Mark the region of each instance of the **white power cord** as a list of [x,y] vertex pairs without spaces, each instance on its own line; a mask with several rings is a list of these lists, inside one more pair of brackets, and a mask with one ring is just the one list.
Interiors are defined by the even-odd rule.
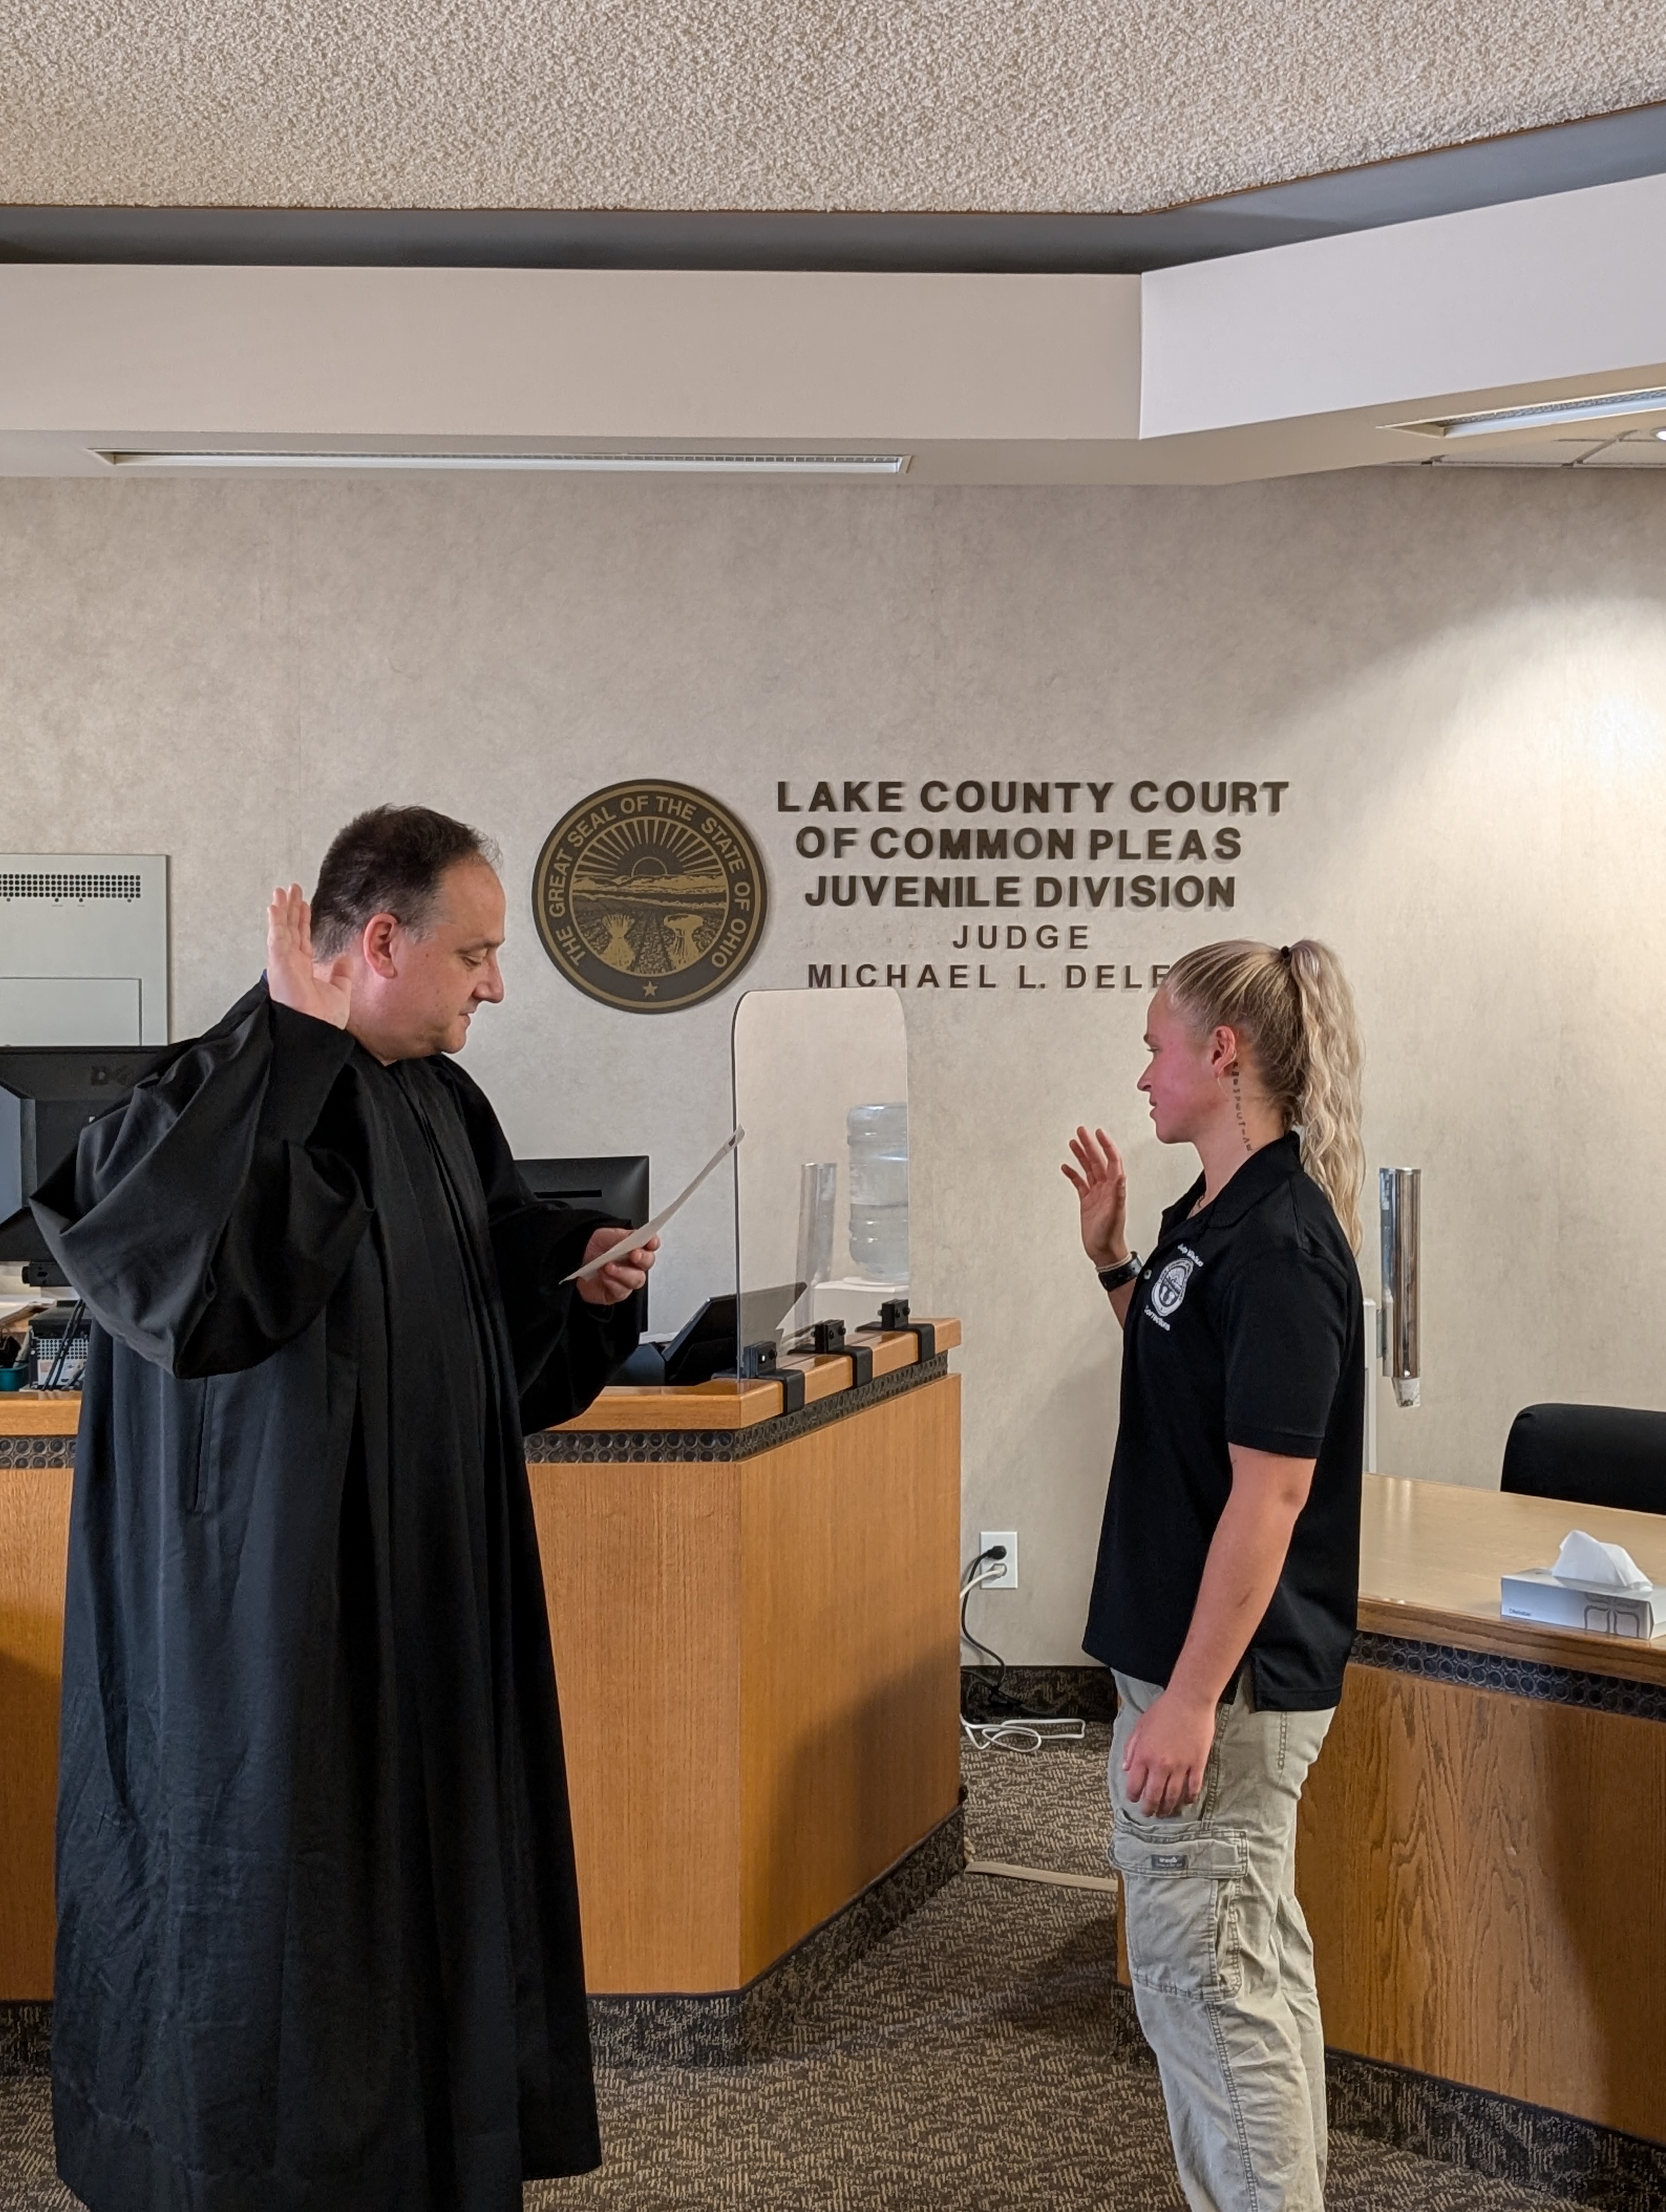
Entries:
[[1085,1724],[1081,1720],[1015,1718],[997,1722],[974,1722],[962,1717],[961,1725],[967,1741],[976,1750],[1006,1749],[1030,1752],[1039,1750],[1048,1741],[1077,1742],[1085,1740]]
[[[970,1721],[962,1713],[961,1726],[967,1741],[976,1750],[1000,1748],[1025,1752],[1038,1751],[1045,1741],[1083,1741],[1085,1726],[1080,1720],[1012,1718],[982,1722]],[[1003,1545],[976,1559],[960,1587],[959,1594],[963,1612],[968,1595],[1006,1574],[1006,1548]],[[986,1650],[963,1631],[963,1638],[975,1651]]]

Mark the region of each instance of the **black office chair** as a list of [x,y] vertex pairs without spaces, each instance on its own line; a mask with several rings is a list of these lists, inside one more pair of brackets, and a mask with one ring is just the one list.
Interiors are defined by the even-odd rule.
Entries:
[[1528,1407],[1516,1416],[1506,1443],[1501,1481],[1503,1491],[1634,1510],[1666,1513],[1666,1413],[1614,1407],[1549,1403]]

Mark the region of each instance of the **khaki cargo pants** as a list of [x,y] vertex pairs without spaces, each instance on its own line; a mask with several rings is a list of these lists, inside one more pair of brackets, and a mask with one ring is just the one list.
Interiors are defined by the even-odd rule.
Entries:
[[1122,1878],[1127,1940],[1138,2018],[1158,2060],[1179,2175],[1192,2212],[1321,2212],[1327,2145],[1323,2045],[1309,1933],[1293,1889],[1296,1813],[1301,1790],[1333,1714],[1255,1711],[1246,1674],[1233,1701],[1218,1708],[1214,1743],[1201,1796],[1176,1816],[1147,1819],[1127,1799],[1122,1762],[1128,1735],[1160,1692],[1158,1686],[1116,1674],[1120,1705],[1108,1771],[1114,1821],[1111,1857]]

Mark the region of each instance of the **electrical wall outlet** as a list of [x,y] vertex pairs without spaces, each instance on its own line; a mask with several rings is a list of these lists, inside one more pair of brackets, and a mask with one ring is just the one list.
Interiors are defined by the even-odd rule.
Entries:
[[[1018,1585],[1018,1533],[1013,1530],[983,1530],[980,1535],[979,1552],[985,1552],[996,1546],[1006,1547],[1006,1556],[999,1573],[990,1573],[978,1586],[984,1590],[1017,1589]],[[986,1568],[994,1564],[986,1561]]]

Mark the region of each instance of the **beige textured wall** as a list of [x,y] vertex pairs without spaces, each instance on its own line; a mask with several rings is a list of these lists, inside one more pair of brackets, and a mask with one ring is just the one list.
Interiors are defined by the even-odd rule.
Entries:
[[[1195,490],[994,490],[603,482],[0,484],[0,693],[9,848],[164,849],[173,854],[177,1029],[206,1023],[258,972],[264,890],[276,875],[309,872],[330,830],[368,799],[416,796],[477,818],[503,839],[513,903],[508,1006],[482,1020],[469,1055],[520,1148],[648,1148],[668,1190],[726,1127],[728,1004],[641,1022],[581,1000],[549,968],[526,922],[529,871],[547,828],[587,790],[633,772],[680,774],[737,807],[770,854],[775,915],[749,983],[799,984],[812,957],[908,965],[921,1302],[966,1317],[966,1525],[1020,1528],[1024,1588],[984,1603],[983,1625],[1012,1657],[1066,1661],[1074,1655],[1112,1431],[1116,1347],[1055,1164],[1066,1127],[1092,1115],[1132,1139],[1140,1237],[1189,1170],[1140,1133],[1140,994],[1065,990],[1062,951],[1030,958],[984,954],[995,990],[947,988],[949,915],[885,906],[833,915],[803,904],[818,876],[773,804],[778,779],[900,778],[915,828],[922,778],[1112,779],[1104,823],[1145,836],[1128,790],[1139,775],[1286,781],[1281,815],[1244,821],[1231,925],[1274,938],[1324,933],[1352,964],[1369,1036],[1369,1156],[1425,1166],[1428,1273],[1425,1407],[1383,1415],[1384,1465],[1447,1480],[1494,1481],[1505,1426],[1522,1402],[1559,1395],[1666,1403],[1657,1307],[1666,1218],[1657,1131],[1666,1053],[1657,1005],[1666,951],[1659,828],[1666,794],[1666,510],[1655,482],[1404,471]],[[1096,910],[1088,960],[1145,968],[1205,933],[1204,919]],[[723,1249],[722,1222],[708,1210],[667,1254],[662,1316],[677,1319]]]

